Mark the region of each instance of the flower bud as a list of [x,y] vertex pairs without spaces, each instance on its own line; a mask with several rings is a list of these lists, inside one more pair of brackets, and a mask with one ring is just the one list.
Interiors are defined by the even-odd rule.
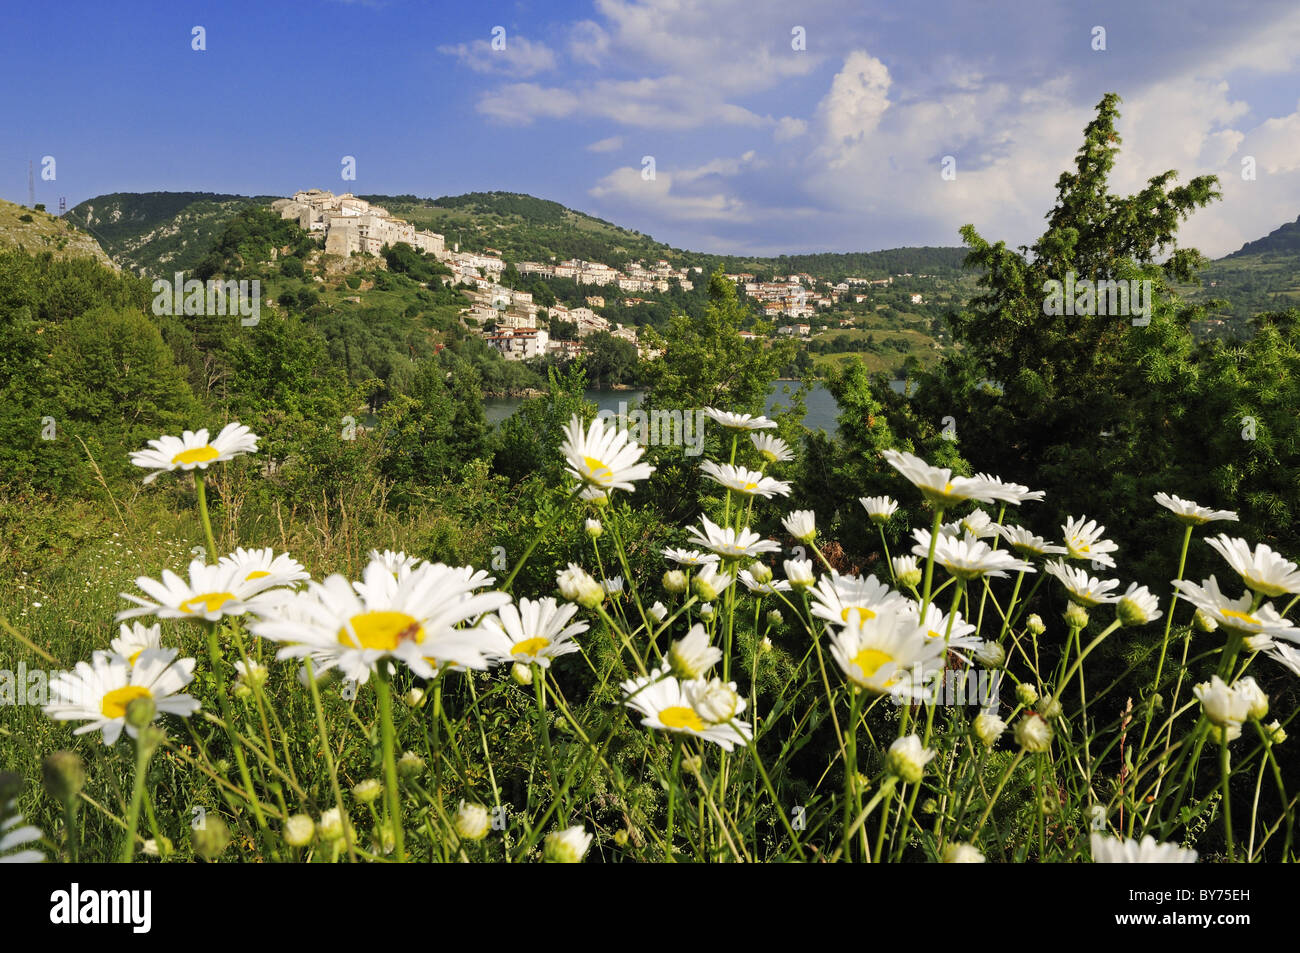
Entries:
[[1049,720],[1061,717],[1062,713],[1062,707],[1060,702],[1052,695],[1046,695],[1040,698],[1036,706],[1038,713],[1045,719]]
[[698,607],[698,614],[701,619],[706,622],[710,622],[715,618],[716,613],[712,603],[706,602]]
[[[56,800],[65,804],[77,797],[85,784],[86,778],[84,763],[79,755],[70,751],[57,751],[45,758],[42,764],[42,771],[45,789]],[[0,795],[0,803],[5,799]]]
[[229,844],[231,837],[228,827],[221,818],[213,815],[206,815],[203,824],[192,832],[192,841],[195,852],[208,861],[215,861]]
[[1271,745],[1279,745],[1286,741],[1287,735],[1279,720],[1275,720],[1268,725],[1264,727],[1265,734]]
[[318,829],[320,837],[323,841],[333,841],[343,836],[344,830],[344,823],[338,807],[323,812],[319,820]]
[[1205,633],[1211,633],[1219,627],[1217,621],[1205,613],[1203,610],[1197,609],[1193,617],[1193,625],[1196,630]]
[[156,705],[151,695],[146,694],[133,699],[126,707],[125,714],[125,720],[127,725],[138,730],[148,726],[154,719],[156,712]]
[[511,678],[517,684],[525,687],[531,685],[533,681],[533,673],[531,665],[526,664],[519,662],[514,662],[511,668]]
[[294,814],[286,820],[283,831],[283,837],[288,845],[294,847],[305,847],[311,843],[315,835],[315,825],[311,817],[305,814]]
[[1016,689],[1016,697],[1019,704],[1026,707],[1030,707],[1038,700],[1039,696],[1036,685],[1032,683],[1025,682],[1018,685]]
[[764,585],[772,581],[773,575],[771,568],[765,564],[760,562],[753,562],[749,568],[750,574],[754,581],[760,585]]
[[680,570],[669,570],[664,573],[662,581],[664,589],[670,593],[679,594],[686,591],[688,584],[687,577],[684,571]]
[[593,539],[599,538],[603,531],[602,523],[596,519],[586,519],[584,528],[587,535]]
[[426,768],[426,761],[416,753],[408,750],[397,760],[396,769],[399,776],[406,778],[412,778],[420,776]]
[[577,603],[585,608],[594,609],[604,600],[605,592],[604,587],[588,573],[576,564],[570,563],[567,568],[557,573],[557,587],[564,599]]
[[729,574],[718,569],[716,565],[710,563],[701,566],[692,580],[692,587],[694,592],[702,602],[710,602],[716,599],[730,584],[733,580]]
[[1005,663],[1006,653],[1004,649],[999,643],[991,641],[983,641],[974,651],[975,659],[986,667],[992,669],[1000,668]]
[[1006,728],[1006,723],[996,715],[990,712],[982,712],[974,718],[973,730],[983,745],[987,748],[991,748],[998,740]]
[[383,792],[383,787],[377,779],[370,778],[360,782],[352,788],[352,793],[356,800],[362,803],[370,803],[379,798]]
[[420,707],[425,697],[425,691],[418,687],[413,687],[405,693],[404,698],[407,705],[413,708]]
[[985,856],[972,845],[964,843],[950,843],[945,847],[942,859],[943,863],[985,863]]
[[1018,721],[1015,727],[1014,736],[1018,745],[1025,750],[1032,753],[1044,752],[1049,749],[1053,736],[1052,729],[1046,720],[1034,712],[1026,712]]
[[709,681],[693,680],[685,683],[684,690],[687,700],[698,715],[705,721],[711,724],[719,724],[729,722],[736,714],[742,705],[734,682],[724,683],[717,677]]
[[924,575],[916,557],[911,555],[892,557],[891,562],[897,584],[902,587],[913,588],[920,584]]
[[468,803],[462,799],[459,804],[454,824],[457,836],[463,840],[475,841],[480,840],[486,836],[489,830],[489,813],[485,806],[475,803]]
[[1089,622],[1089,616],[1087,610],[1075,602],[1071,601],[1068,604],[1063,616],[1067,624],[1071,628],[1075,628],[1081,630],[1085,629]]
[[647,611],[649,616],[657,623],[662,623],[668,614],[668,609],[662,602],[656,601]]
[[1034,637],[1040,636],[1045,632],[1046,628],[1045,624],[1040,615],[1034,613],[1029,616],[1026,621],[1026,630]]
[[1250,720],[1260,720],[1268,715],[1269,705],[1268,697],[1260,688],[1253,677],[1245,677],[1238,680],[1233,687],[1240,697],[1244,699],[1248,707],[1247,713]]
[[[774,627],[781,625],[783,622],[783,616],[779,609],[774,608],[769,610],[766,617],[768,625]],[[769,645],[770,648],[770,640]]]
[[807,559],[784,560],[783,566],[787,580],[794,589],[801,589],[811,587],[815,582],[815,575],[812,561]]
[[920,804],[920,809],[923,814],[932,815],[938,812],[938,802],[932,797],[926,799]]
[[912,734],[896,739],[891,745],[885,759],[885,770],[906,783],[914,784],[920,781],[927,763],[935,756],[936,752],[923,747],[919,736]]
[[576,863],[581,862],[589,847],[593,836],[586,833],[582,826],[574,826],[561,831],[552,832],[546,836],[543,849],[544,861],[552,863]]

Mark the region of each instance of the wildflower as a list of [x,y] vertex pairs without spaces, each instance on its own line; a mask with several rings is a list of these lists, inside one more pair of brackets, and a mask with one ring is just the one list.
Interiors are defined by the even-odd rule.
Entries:
[[517,662],[512,664],[511,671],[511,677],[514,682],[523,687],[531,686],[533,682],[533,671],[531,666],[527,664]]
[[585,519],[584,528],[586,533],[590,538],[595,539],[599,538],[603,532],[603,527],[599,519]]
[[973,729],[977,737],[986,748],[991,748],[999,739],[1007,727],[1005,722],[992,712],[980,712],[973,721]]
[[579,607],[572,603],[561,605],[552,597],[534,600],[524,597],[516,603],[508,604],[483,620],[485,653],[496,660],[527,664],[535,663],[547,669],[552,659],[580,650],[573,637],[588,630],[588,624],[580,621],[570,624]]
[[[696,709],[692,701],[692,695],[699,699],[701,690],[695,679],[684,683],[661,669],[642,677],[624,682],[621,687],[626,694],[625,705],[638,711],[644,716],[641,723],[644,727],[688,735],[718,744],[724,751],[731,751],[736,744],[747,745],[751,737],[749,725],[734,719],[724,723],[713,723]],[[743,711],[745,706],[744,699],[736,696],[733,716]],[[707,715],[717,714],[716,710],[708,710]],[[688,694],[686,683],[692,686]]]
[[[907,599],[885,584],[873,577],[846,576],[833,572],[823,576],[811,593],[812,601],[810,608],[813,616],[834,624],[841,624],[872,619],[881,611],[889,607],[903,605]],[[811,578],[811,562],[807,562],[808,578]],[[787,574],[789,577],[791,565],[787,563]]]
[[720,570],[712,564],[707,564],[699,570],[692,581],[692,585],[697,596],[704,601],[711,601],[717,598],[734,580],[730,574]]
[[1070,600],[1086,608],[1091,608],[1101,604],[1118,602],[1120,597],[1110,592],[1120,584],[1118,580],[1101,580],[1090,576],[1084,571],[1070,566],[1060,559],[1049,561],[1044,567],[1045,571],[1061,582],[1067,590]]
[[124,622],[120,627],[120,636],[111,641],[110,645],[112,652],[126,659],[132,666],[145,649],[161,649],[161,625],[156,623],[147,627],[137,621],[128,625]]
[[593,839],[593,835],[586,833],[581,825],[548,834],[544,841],[543,855],[546,862],[555,863],[577,863],[581,862]]
[[710,680],[692,679],[682,682],[683,691],[691,706],[704,721],[710,724],[725,724],[742,711],[745,705],[737,692],[735,682],[724,683],[717,677]]
[[136,585],[154,601],[122,592],[122,597],[137,604],[116,614],[116,621],[152,614],[162,619],[183,618],[214,622],[226,616],[240,615],[269,598],[257,583],[248,581],[241,567],[233,564],[206,565],[200,558],[190,562],[188,583],[169,570],[164,570],[160,581],[144,576],[136,578]]
[[620,574],[603,580],[602,579],[601,586],[607,596],[616,597],[622,593],[624,588],[624,579]]
[[787,462],[793,459],[794,455],[787,444],[781,439],[768,434],[751,433],[750,438],[757,451],[769,464]]
[[1031,532],[1019,526],[1009,525],[998,526],[998,532],[1014,550],[1023,557],[1054,555],[1063,555],[1068,552],[1065,547],[1049,543],[1046,539]]
[[666,548],[662,552],[665,558],[681,565],[696,567],[710,562],[717,563],[721,557],[715,553],[703,553],[697,550],[691,550],[676,548]]
[[1090,836],[1090,847],[1094,863],[1195,863],[1198,856],[1197,851],[1180,847],[1172,843],[1159,843],[1150,835],[1145,835],[1141,840],[1112,837],[1094,832]]
[[809,545],[816,536],[815,512],[811,510],[796,510],[783,517],[782,523],[787,532],[795,539]]
[[[1037,572],[1032,565],[1004,550],[996,550],[968,533],[960,538],[940,534],[935,541],[934,559],[953,575],[968,581],[984,576],[1005,577],[1008,571]],[[912,532],[916,542],[911,552],[919,557],[928,557],[931,543],[930,531],[918,528]]]
[[237,680],[254,687],[259,687],[264,685],[269,675],[268,668],[255,660],[250,658],[246,661],[242,660],[237,660],[233,663],[237,674]]
[[142,480],[146,484],[152,483],[161,473],[182,470],[206,469],[212,463],[227,461],[241,454],[257,452],[258,437],[246,426],[231,422],[223,428],[214,440],[209,441],[209,431],[203,428],[197,432],[185,431],[180,438],[168,435],[147,442],[150,449],[132,452],[129,457],[134,465],[152,471]]
[[985,481],[992,489],[996,501],[1017,505],[1027,501],[1042,501],[1045,496],[1045,491],[1032,491],[1020,484],[1004,481],[999,477],[987,474],[979,473],[975,478]]
[[573,563],[569,563],[566,569],[557,572],[557,587],[564,598],[592,610],[600,605],[606,594],[603,586],[582,568]]
[[1041,696],[1036,705],[1036,710],[1043,718],[1049,721],[1062,716],[1062,706],[1058,699],[1052,694]]
[[738,579],[749,591],[763,595],[771,595],[778,592],[790,591],[792,583],[786,580],[779,580],[773,581],[771,577],[771,570],[765,566],[761,568],[766,569],[767,581],[759,581],[753,570],[742,570],[738,575]]
[[1212,521],[1238,521],[1238,514],[1232,511],[1210,509],[1173,495],[1169,495],[1161,492],[1154,495],[1155,501],[1172,512],[1178,520],[1186,525],[1196,526]]
[[333,841],[343,836],[344,830],[344,822],[339,809],[336,807],[323,812],[317,825],[320,837],[325,841]]
[[906,783],[913,784],[920,782],[926,765],[936,754],[935,750],[923,748],[921,740],[915,733],[896,739],[891,745],[885,758],[885,767],[888,772]]
[[1026,620],[1026,629],[1034,636],[1040,636],[1046,631],[1046,627],[1041,617],[1036,613],[1029,616]]
[[396,552],[389,550],[380,551],[372,548],[368,556],[370,562],[380,561],[395,577],[404,578],[422,562],[418,557],[411,556],[401,551]]
[[703,409],[706,415],[725,428],[740,431],[749,431],[765,429],[775,429],[778,423],[763,416],[754,417],[749,414],[738,414],[707,407]]
[[1105,528],[1094,520],[1088,521],[1085,515],[1077,519],[1070,517],[1062,528],[1069,559],[1089,559],[1107,568],[1115,569],[1115,562],[1109,554],[1117,550],[1117,544],[1102,538]]
[[1251,612],[1252,598],[1248,593],[1236,599],[1231,599],[1222,593],[1213,575],[1200,586],[1188,580],[1175,580],[1173,584],[1183,599],[1202,611],[1206,617],[1225,629],[1247,636],[1262,635],[1285,638],[1294,641],[1300,641],[1300,635],[1290,621],[1282,617],[1267,603]]
[[418,777],[424,772],[426,765],[425,759],[413,751],[408,750],[397,760],[396,768],[399,775],[407,778]]
[[702,625],[696,624],[691,627],[686,636],[672,643],[667,654],[667,660],[674,674],[684,679],[702,678],[706,671],[723,658],[721,650],[709,644],[708,635]]
[[897,510],[899,504],[889,496],[876,496],[874,497],[860,497],[859,501],[872,521],[878,523],[885,523]]
[[985,857],[980,851],[970,844],[953,842],[945,847],[942,859],[943,863],[985,863]]
[[1261,720],[1267,716],[1269,708],[1269,698],[1258,685],[1253,677],[1248,677],[1239,678],[1233,686],[1238,695],[1246,701],[1248,707],[1247,715],[1250,720]]
[[701,470],[712,480],[724,488],[748,497],[759,496],[769,499],[776,495],[789,495],[791,483],[784,481],[780,481],[765,476],[760,472],[729,464],[719,464],[706,460],[701,465]]
[[705,622],[712,622],[716,615],[713,605],[709,602],[704,602],[698,608],[698,616]]
[[16,809],[17,796],[22,787],[22,780],[16,775],[0,772],[0,864],[11,863],[44,863],[45,857],[38,849],[29,848],[15,851],[13,850],[39,841],[43,835],[39,829],[30,825],[21,826],[24,818]]
[[352,788],[352,794],[360,803],[370,803],[378,799],[383,792],[383,787],[377,779],[370,778],[360,782]]
[[955,503],[971,499],[988,503],[998,499],[997,493],[999,488],[985,479],[954,476],[949,468],[932,467],[914,454],[886,449],[882,454],[885,460],[921,491],[924,497],[937,507],[947,507]]
[[647,611],[648,615],[657,623],[662,623],[668,614],[668,608],[660,601],[656,601]]
[[1069,601],[1063,614],[1063,617],[1069,627],[1082,631],[1088,626],[1090,619],[1089,615],[1086,609],[1076,601]]
[[1265,734],[1270,744],[1277,745],[1284,743],[1287,738],[1287,734],[1279,721],[1275,719],[1274,721],[1264,727]]
[[916,557],[909,555],[901,555],[891,558],[891,564],[897,584],[904,587],[915,588],[922,581],[923,573]]
[[685,592],[688,586],[688,580],[686,574],[680,570],[669,570],[664,573],[662,581],[663,586],[667,592],[676,594]]
[[805,559],[784,560],[783,566],[788,585],[793,588],[802,589],[811,587],[815,581],[815,575],[812,561]]
[[730,527],[723,528],[714,523],[705,516],[701,516],[702,530],[692,527],[690,531],[691,539],[726,560],[738,560],[744,558],[755,558],[767,552],[779,552],[781,547],[775,541],[765,540],[748,528],[743,528],[738,531]]
[[1146,624],[1159,618],[1163,613],[1157,608],[1159,600],[1144,586],[1140,586],[1131,582],[1124,595],[1119,599],[1117,607],[1118,616],[1124,626],[1136,626]]
[[262,620],[250,627],[257,636],[284,643],[276,658],[312,657],[321,671],[337,667],[346,678],[364,683],[379,662],[389,658],[403,663],[419,677],[432,678],[448,663],[476,669],[486,668],[489,663],[482,650],[482,616],[511,602],[509,595],[499,592],[477,592],[488,578],[471,572],[470,567],[449,567],[440,563],[423,563],[400,581],[380,561],[373,561],[366,567],[363,586],[355,587],[342,575],[331,575],[322,582],[309,582],[307,591],[290,600],[261,608]]
[[974,651],[974,657],[980,664],[991,669],[999,668],[1005,663],[1006,655],[1005,649],[998,642],[988,641],[982,641]]
[[237,566],[244,582],[260,590],[292,585],[310,578],[304,567],[287,553],[276,555],[272,547],[250,550],[240,548],[219,560],[218,566]]
[[287,844],[292,847],[304,847],[310,844],[315,836],[315,824],[310,816],[302,813],[290,816],[286,821],[283,830],[283,835]]
[[1029,711],[1022,715],[1015,726],[1014,735],[1017,744],[1024,750],[1035,753],[1044,752],[1049,749],[1053,736],[1053,732],[1047,721],[1035,712]]
[[486,807],[477,803],[469,803],[461,799],[454,821],[454,826],[457,836],[463,840],[475,841],[483,839],[489,831],[489,814]]
[[1295,563],[1286,559],[1265,544],[1258,544],[1253,552],[1246,540],[1221,534],[1216,537],[1206,540],[1242,578],[1250,589],[1265,598],[1275,598],[1284,594],[1300,593],[1300,574]]
[[889,604],[868,618],[861,615],[851,616],[849,622],[830,634],[830,652],[850,681],[862,688],[878,694],[896,692],[902,696],[915,697],[922,686],[904,677],[914,670],[925,671],[934,666],[945,650],[942,641],[928,637],[926,629],[918,623],[915,610],[910,611],[900,604]]
[[628,432],[615,426],[606,427],[603,419],[598,417],[593,420],[584,435],[580,416],[574,415],[565,429],[566,438],[560,449],[568,464],[568,472],[589,487],[604,492],[614,489],[634,490],[633,481],[647,479],[655,468],[639,461],[644,451],[641,446],[629,438]]
[[[1213,675],[1210,681],[1196,685],[1192,692],[1201,701],[1206,718],[1213,724],[1222,728],[1240,727],[1251,715],[1252,708],[1257,702],[1250,691],[1238,691],[1236,686],[1229,686],[1217,675]],[[1265,714],[1267,709],[1267,703],[1265,699]]]
[[124,728],[131,737],[138,737],[138,727],[127,723],[127,708],[134,699],[144,698],[152,700],[155,712],[187,717],[199,709],[199,701],[179,691],[193,679],[195,662],[193,658],[177,659],[178,649],[146,649],[139,656],[133,666],[119,656],[99,653],[92,663],[79,662],[73,671],[58,673],[50,683],[51,702],[44,708],[45,714],[56,721],[77,720],[89,722],[73,730],[75,735],[100,730],[105,745],[115,744]]

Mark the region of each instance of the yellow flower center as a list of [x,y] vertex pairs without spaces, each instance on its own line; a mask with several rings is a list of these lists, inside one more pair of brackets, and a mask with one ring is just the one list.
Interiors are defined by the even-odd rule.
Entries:
[[934,630],[929,630],[927,633],[928,637],[933,638],[943,638],[942,634]]
[[659,721],[670,729],[688,729],[692,731],[703,731],[706,726],[700,717],[693,708],[685,706],[672,706],[662,710],[659,714]]
[[745,493],[753,493],[758,489],[758,484],[754,482],[745,482],[740,490]]
[[851,606],[843,609],[841,613],[841,618],[843,622],[848,623],[851,613],[857,612],[857,622],[860,625],[871,619],[875,618],[877,614],[872,610],[868,608],[860,606]]
[[144,649],[140,649],[135,652],[129,656],[128,661],[133,667],[137,660],[142,653]]
[[613,470],[607,465],[594,457],[584,456],[583,461],[587,469],[589,479],[601,485],[607,485],[613,481]]
[[[853,663],[862,671],[864,678],[872,678],[882,666],[895,661],[893,657],[887,653],[877,649],[866,648],[860,651],[852,659]],[[886,685],[892,684],[892,678]]]
[[383,651],[394,651],[404,640],[412,639],[418,644],[422,643],[426,634],[419,621],[403,612],[378,610],[352,616],[350,620],[351,633],[347,627],[339,629],[338,638],[339,643],[349,647]]
[[1253,626],[1258,624],[1258,620],[1250,614],[1241,611],[1224,609],[1220,611],[1223,616],[1228,618],[1240,620]]
[[180,465],[209,462],[221,455],[217,449],[209,445],[199,447],[186,449],[178,453],[173,457],[171,463]]
[[540,652],[551,644],[550,640],[544,637],[538,636],[517,642],[511,649],[511,656],[518,656],[523,655],[533,657],[537,656]]
[[143,697],[151,697],[150,691],[142,686],[128,685],[109,692],[102,699],[101,708],[102,714],[106,717],[112,719],[124,717],[127,707],[131,701]]
[[218,611],[226,603],[237,598],[230,592],[217,592],[197,595],[181,604],[180,608],[182,612],[191,613],[201,612],[205,613]]
[[270,576],[269,571],[256,570],[251,572],[245,577],[245,581],[249,581]]

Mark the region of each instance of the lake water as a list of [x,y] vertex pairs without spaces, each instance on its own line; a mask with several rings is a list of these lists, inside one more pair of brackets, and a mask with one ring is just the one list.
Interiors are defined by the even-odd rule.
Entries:
[[[833,436],[837,431],[838,405],[830,392],[818,381],[806,396],[806,413],[802,424],[809,430],[823,430]],[[587,399],[595,403],[598,409],[618,414],[625,407],[629,408],[646,395],[644,390],[589,389],[585,392]],[[487,398],[484,403],[487,422],[494,426],[512,414],[522,404],[523,398]],[[766,411],[770,413],[789,404],[789,397],[798,387],[797,382],[776,381],[767,401]],[[896,393],[903,393],[907,382],[895,379],[890,386]]]

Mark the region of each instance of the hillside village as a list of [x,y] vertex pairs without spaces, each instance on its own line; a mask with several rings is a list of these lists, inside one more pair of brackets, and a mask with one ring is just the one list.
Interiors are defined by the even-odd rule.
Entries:
[[[449,248],[444,236],[397,218],[386,209],[351,194],[309,188],[271,203],[282,219],[294,219],[303,230],[323,236],[325,253],[347,258],[355,254],[381,255],[383,248],[401,242],[442,262],[452,273],[443,283],[457,285],[472,303],[461,315],[506,360],[519,361],[541,356],[572,357],[583,352],[582,339],[601,331],[636,344],[641,358],[652,358],[656,353],[640,344],[636,327],[612,322],[595,310],[607,307],[606,295],[588,295],[585,306],[568,307],[558,302],[542,310],[529,292],[510,288],[500,282],[508,262],[493,248],[479,252],[461,251],[456,243]],[[832,285],[806,273],[773,276],[772,280],[759,280],[753,273],[727,273],[780,335],[809,339],[813,329],[810,318],[842,304],[868,302],[867,289],[892,286],[895,277],[913,279],[910,273],[875,279],[850,277]],[[643,302],[636,294],[667,293],[673,286],[689,292],[703,276],[702,267],[677,268],[665,259],[626,262],[621,270],[606,263],[572,258],[559,261],[514,261],[516,273],[540,279],[568,279],[576,283],[625,293],[620,303],[626,308]],[[577,340],[559,340],[550,333],[556,321],[574,325]],[[908,296],[914,306],[926,303],[922,292]],[[841,319],[840,327],[852,327],[852,319]],[[748,330],[744,336],[755,338],[764,336]]]

